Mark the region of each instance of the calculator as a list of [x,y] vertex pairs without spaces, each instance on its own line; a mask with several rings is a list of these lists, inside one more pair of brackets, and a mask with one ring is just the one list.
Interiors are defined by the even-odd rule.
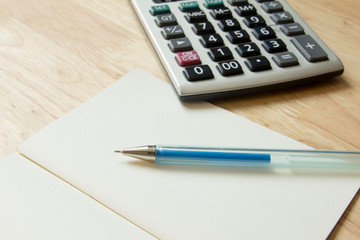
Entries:
[[164,68],[176,92],[181,100],[205,100],[213,98],[242,94],[319,79],[325,79],[342,74],[344,69],[340,60],[289,5],[285,0],[136,0],[130,0],[132,6]]

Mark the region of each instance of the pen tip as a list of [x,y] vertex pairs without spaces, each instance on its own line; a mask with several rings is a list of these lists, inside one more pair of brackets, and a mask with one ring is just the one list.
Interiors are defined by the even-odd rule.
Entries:
[[121,150],[116,150],[113,152],[119,153],[123,153],[123,151]]

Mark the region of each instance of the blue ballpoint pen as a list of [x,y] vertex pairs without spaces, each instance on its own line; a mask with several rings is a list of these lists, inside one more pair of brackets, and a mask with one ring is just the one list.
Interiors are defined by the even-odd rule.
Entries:
[[183,164],[206,165],[248,166],[277,167],[294,167],[317,168],[360,168],[360,152],[340,151],[316,150],[291,150],[269,149],[224,148],[214,147],[179,146],[175,145],[148,145],[145,146],[130,148],[114,152],[119,152],[125,155],[152,162],[163,164]]

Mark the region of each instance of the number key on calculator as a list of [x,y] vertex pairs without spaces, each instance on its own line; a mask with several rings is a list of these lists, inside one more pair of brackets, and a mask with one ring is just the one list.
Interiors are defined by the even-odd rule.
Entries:
[[284,0],[139,0],[130,0],[131,4],[163,65],[175,89],[181,100],[200,100],[249,93],[292,83],[299,83],[317,79],[333,77],[342,74],[344,69],[340,60]]

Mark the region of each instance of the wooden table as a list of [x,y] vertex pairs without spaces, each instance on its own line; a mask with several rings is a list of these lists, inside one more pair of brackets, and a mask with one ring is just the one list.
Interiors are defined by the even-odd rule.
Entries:
[[[135,67],[142,67],[165,81],[166,77],[131,8],[128,0],[65,0],[61,1],[37,0],[0,0],[0,147],[0,157],[16,152],[19,145],[26,139],[49,123],[73,109],[86,100],[92,97]],[[345,66],[345,72],[341,77],[284,90],[279,90],[242,97],[212,101],[216,105],[229,110],[317,149],[360,150],[360,78],[359,73],[360,39],[359,0],[344,0],[340,1],[324,0],[287,0],[340,58]],[[359,192],[331,234],[330,239],[360,239],[360,195]]]

